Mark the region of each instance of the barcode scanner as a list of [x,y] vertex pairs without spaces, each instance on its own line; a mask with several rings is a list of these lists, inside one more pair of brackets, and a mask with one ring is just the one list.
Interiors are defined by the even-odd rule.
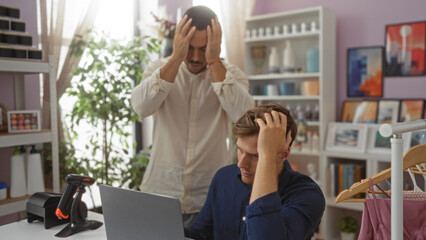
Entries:
[[85,191],[85,187],[92,185],[96,181],[93,178],[86,176],[74,174],[68,174],[65,180],[67,184],[65,188],[64,192],[59,202],[58,206],[56,210],[56,216],[63,219],[67,219],[70,218],[70,222],[58,233],[54,236],[61,237],[66,237],[85,230],[89,229],[93,230],[100,227],[104,224],[101,221],[89,220],[86,219],[87,213],[87,208],[81,200],[82,195]]

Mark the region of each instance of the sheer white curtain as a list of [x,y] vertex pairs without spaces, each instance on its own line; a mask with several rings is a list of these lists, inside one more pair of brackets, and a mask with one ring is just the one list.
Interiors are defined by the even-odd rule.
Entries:
[[256,0],[221,0],[221,8],[223,21],[222,22],[223,33],[225,38],[226,44],[226,53],[228,62],[237,66],[242,69],[244,69],[245,51],[244,41],[246,25],[246,18],[252,15]]
[[[61,97],[71,80],[70,74],[74,67],[78,65],[80,58],[70,54],[70,50],[68,46],[72,38],[76,35],[81,35],[85,38],[88,30],[92,28],[98,12],[100,0],[74,0],[70,1],[64,0],[39,0],[40,22],[40,39],[44,60],[47,60],[49,55],[55,56],[57,69],[57,100]],[[44,106],[49,106],[50,99],[49,90],[49,79],[45,74],[43,77],[43,106],[42,110],[43,114],[43,128],[50,128],[50,108]],[[61,118],[60,109],[58,109],[58,116],[59,138],[60,142],[64,139],[64,135]]]

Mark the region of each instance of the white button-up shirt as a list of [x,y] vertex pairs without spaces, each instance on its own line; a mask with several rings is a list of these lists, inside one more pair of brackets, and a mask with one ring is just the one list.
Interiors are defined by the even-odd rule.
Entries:
[[174,83],[170,83],[160,78],[160,67],[164,65],[168,59],[159,59],[148,66],[144,73],[142,82],[133,90],[131,99],[134,110],[142,117],[153,115],[153,143],[151,157],[140,188],[143,191],[172,196],[180,199],[183,213],[190,213],[199,212],[204,204],[212,177],[219,168],[231,162],[226,140],[230,135],[231,121],[236,121],[250,108],[254,106],[254,102],[248,91],[248,81],[244,73],[236,67],[224,63],[226,70],[226,77],[223,82],[213,83],[209,71],[196,74],[189,72],[185,63],[181,64]]

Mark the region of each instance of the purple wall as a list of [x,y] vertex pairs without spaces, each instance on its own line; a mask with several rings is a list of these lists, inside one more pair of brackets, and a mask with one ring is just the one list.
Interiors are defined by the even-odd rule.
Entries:
[[[38,46],[37,19],[37,0],[1,0],[0,5],[15,7],[20,9],[20,19],[26,23],[26,29],[33,37],[33,45]],[[25,95],[26,99],[25,103],[27,109],[40,109],[40,85],[38,80],[38,75],[27,75],[25,78]],[[4,74],[0,74],[0,103],[4,104],[9,109],[15,109],[14,96],[14,87],[13,76]],[[12,148],[0,148],[0,182],[7,182],[9,187],[10,170],[10,158],[12,154]],[[12,214],[4,217],[0,217],[0,225],[13,221],[15,221],[19,218],[19,214]]]
[[[338,120],[340,120],[342,104],[347,97],[346,80],[346,54],[347,48],[353,47],[370,46],[384,46],[385,42],[385,25],[390,24],[426,20],[426,0],[412,0],[408,1],[394,0],[363,0],[353,1],[331,0],[294,0],[290,1],[268,0],[257,0],[254,12],[255,15],[285,11],[322,5],[334,11],[336,15],[337,31],[337,80],[337,102],[336,111]],[[384,77],[384,98],[426,98],[426,76],[420,77]]]

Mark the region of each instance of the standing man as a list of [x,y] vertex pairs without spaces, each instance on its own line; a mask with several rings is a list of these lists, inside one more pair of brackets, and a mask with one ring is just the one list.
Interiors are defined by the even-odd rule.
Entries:
[[219,58],[222,33],[220,24],[215,13],[205,6],[198,6],[188,9],[177,27],[174,39],[172,56],[156,61],[149,65],[145,71],[142,82],[133,90],[131,99],[134,110],[142,117],[153,115],[154,122],[153,133],[153,145],[151,158],[141,185],[143,191],[173,196],[180,199],[185,226],[190,226],[200,211],[205,201],[209,185],[214,174],[219,168],[230,163],[227,151],[226,138],[230,135],[231,123],[241,117],[245,111],[253,106],[254,102],[248,91],[248,81],[244,73],[236,67],[225,63]]
[[319,225],[325,208],[325,200],[322,192],[318,185],[309,177],[300,173],[293,171],[287,159],[290,154],[290,148],[297,133],[297,127],[288,110],[277,104],[268,104],[251,109],[235,123],[232,132],[237,141],[238,155],[238,163],[221,168],[214,177],[211,184],[206,202],[199,216],[191,228],[185,230],[185,236],[198,240],[203,239],[232,240],[236,239],[247,240],[276,240],[280,239],[297,240],[310,240],[314,233],[314,229]]

